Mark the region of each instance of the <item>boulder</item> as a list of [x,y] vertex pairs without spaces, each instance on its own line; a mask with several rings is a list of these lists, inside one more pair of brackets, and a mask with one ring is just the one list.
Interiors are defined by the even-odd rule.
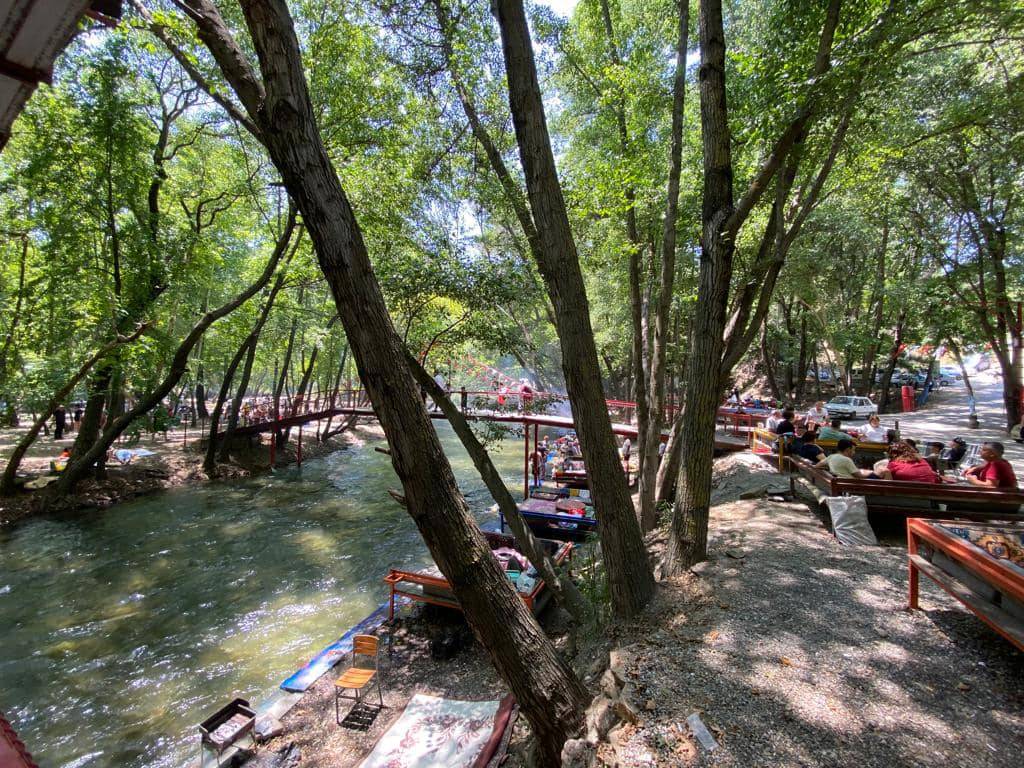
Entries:
[[256,718],[255,729],[256,738],[258,743],[264,743],[280,735],[284,732],[284,726],[282,722],[276,718],[271,716],[264,716]]
[[594,764],[596,756],[593,748],[584,739],[570,739],[565,742],[561,755],[561,762],[562,768],[588,768]]
[[586,742],[591,745],[595,745],[603,739],[616,721],[615,702],[606,696],[597,696],[588,708],[585,717],[587,733]]

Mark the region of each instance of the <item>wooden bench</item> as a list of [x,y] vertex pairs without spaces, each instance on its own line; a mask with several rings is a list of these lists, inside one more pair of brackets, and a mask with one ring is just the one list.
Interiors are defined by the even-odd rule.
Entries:
[[973,486],[937,484],[890,480],[840,478],[800,457],[788,455],[787,462],[790,470],[800,475],[828,496],[856,495],[866,497],[869,514],[877,515],[939,518],[952,516],[972,520],[1003,520],[1024,519],[1019,510],[1024,501],[1024,491],[990,489]]
[[981,535],[988,534],[1020,536],[1024,529],[1024,524],[1017,523],[1006,526],[968,525],[947,521],[929,521],[912,518],[907,521],[909,584],[909,609],[918,609],[919,573],[924,574],[1018,648],[1024,651],[1024,568],[1005,558],[995,556],[964,536],[956,535],[955,530],[962,529],[965,535],[970,536],[972,529]]

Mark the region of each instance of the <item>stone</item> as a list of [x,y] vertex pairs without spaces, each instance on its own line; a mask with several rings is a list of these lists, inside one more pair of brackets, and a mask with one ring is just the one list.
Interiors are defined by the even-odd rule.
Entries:
[[582,739],[570,739],[565,742],[561,754],[561,764],[562,768],[586,768],[591,765],[594,757],[592,748]]
[[640,716],[640,707],[636,704],[637,699],[635,686],[630,684],[623,687],[618,698],[615,702],[615,713],[622,721],[631,724],[635,724],[639,722]]
[[705,575],[712,566],[712,561],[708,560],[704,560],[693,565],[689,569],[692,574],[699,576]]
[[255,731],[257,742],[264,743],[280,735],[284,732],[284,726],[282,722],[276,718],[267,716],[261,716],[256,719],[255,727]]
[[588,707],[585,718],[587,731],[586,742],[591,745],[595,745],[603,739],[616,720],[615,703],[612,699],[604,696],[598,696]]
[[617,679],[614,673],[610,669],[606,669],[600,679],[600,688],[603,694],[612,699],[617,698],[622,686],[622,682]]
[[620,687],[626,683],[626,671],[627,653],[621,649],[612,649],[609,654],[609,664],[608,669],[614,676],[619,686]]

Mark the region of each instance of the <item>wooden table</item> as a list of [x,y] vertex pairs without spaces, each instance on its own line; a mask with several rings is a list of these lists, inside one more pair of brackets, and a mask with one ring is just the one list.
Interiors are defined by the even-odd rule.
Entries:
[[1024,523],[1005,523],[999,524],[911,518],[907,521],[909,580],[909,608],[919,609],[919,574],[923,573],[963,604],[983,621],[1020,649],[1024,651]]

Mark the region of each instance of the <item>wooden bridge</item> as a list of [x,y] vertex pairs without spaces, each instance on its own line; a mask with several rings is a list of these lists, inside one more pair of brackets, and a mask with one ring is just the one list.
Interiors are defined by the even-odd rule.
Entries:
[[[328,394],[314,393],[299,397],[282,397],[276,401],[270,396],[249,399],[245,403],[234,435],[241,436],[299,428],[297,461],[301,464],[301,429],[305,424],[343,417],[377,418],[364,390],[345,390]],[[449,393],[467,420],[478,420],[522,426],[524,434],[524,486],[528,496],[529,476],[530,434],[532,430],[534,446],[538,443],[540,426],[569,430],[575,429],[574,418],[546,412],[554,406],[568,401],[565,395],[539,392],[473,391],[460,389]],[[722,411],[720,417],[726,428],[731,424],[731,434],[723,433],[716,434],[715,447],[718,452],[733,452],[746,449],[749,444],[747,433],[752,425],[752,416]],[[607,400],[613,434],[635,440],[638,435],[637,426],[627,421],[615,421],[616,417],[628,419],[636,410],[635,402]],[[441,410],[428,410],[431,419],[446,419]],[[675,406],[666,408],[666,419],[674,418]],[[273,466],[275,441],[271,441],[271,462]],[[669,433],[663,430],[661,440],[666,441]]]

